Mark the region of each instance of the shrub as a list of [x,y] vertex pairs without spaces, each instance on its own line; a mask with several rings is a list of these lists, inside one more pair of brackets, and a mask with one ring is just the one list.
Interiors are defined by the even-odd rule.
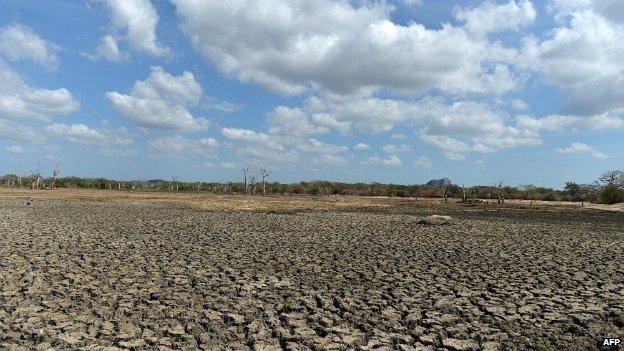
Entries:
[[624,192],[615,185],[614,184],[610,184],[605,186],[601,192],[599,197],[601,203],[608,204],[614,204],[624,202]]

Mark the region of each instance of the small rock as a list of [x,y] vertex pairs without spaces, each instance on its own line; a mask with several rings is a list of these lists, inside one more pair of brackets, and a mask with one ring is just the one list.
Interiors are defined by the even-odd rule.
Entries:
[[467,351],[476,350],[479,348],[476,342],[472,340],[462,340],[450,338],[442,339],[442,345],[447,348],[451,350],[460,351]]

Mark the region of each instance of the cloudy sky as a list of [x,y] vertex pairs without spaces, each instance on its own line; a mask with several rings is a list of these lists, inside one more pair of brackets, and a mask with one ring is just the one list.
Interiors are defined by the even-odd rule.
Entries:
[[287,182],[318,179],[357,182],[419,183],[442,176],[464,184],[490,184],[498,178],[512,185],[532,183],[560,188],[567,181],[590,182],[605,170],[623,168],[624,152],[624,0],[478,1],[420,0],[375,1],[289,0],[154,0],[22,1],[0,0],[0,173],[23,174],[38,164],[45,174],[59,161],[64,175],[135,179],[170,178],[175,175],[185,180],[239,180],[242,166],[272,168],[272,179]]

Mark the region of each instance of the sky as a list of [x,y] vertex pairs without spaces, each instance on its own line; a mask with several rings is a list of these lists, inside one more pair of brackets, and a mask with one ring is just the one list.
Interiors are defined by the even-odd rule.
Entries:
[[260,167],[272,170],[269,180],[285,182],[320,180],[417,184],[446,176],[456,184],[487,185],[500,180],[509,185],[533,184],[561,189],[566,182],[592,183],[603,171],[624,168],[624,4],[622,0],[466,1],[432,0],[363,1],[355,0],[95,0],[80,1],[0,0],[0,173],[25,174],[37,168],[46,175],[58,164],[63,175],[117,179],[178,179],[188,181],[239,181],[246,165],[254,176]]

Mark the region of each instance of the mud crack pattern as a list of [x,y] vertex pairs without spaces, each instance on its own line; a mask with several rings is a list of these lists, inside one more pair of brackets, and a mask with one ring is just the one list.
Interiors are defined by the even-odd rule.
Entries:
[[418,350],[526,350],[546,341],[560,350],[593,350],[600,335],[624,336],[624,303],[623,214],[593,211],[465,210],[450,207],[442,212],[455,218],[450,226],[422,226],[417,221],[433,212],[429,208],[404,205],[387,208],[351,209],[323,212],[208,212],[167,204],[127,204],[98,202],[38,201],[29,206],[22,201],[4,200],[0,202],[0,349],[15,350]]

